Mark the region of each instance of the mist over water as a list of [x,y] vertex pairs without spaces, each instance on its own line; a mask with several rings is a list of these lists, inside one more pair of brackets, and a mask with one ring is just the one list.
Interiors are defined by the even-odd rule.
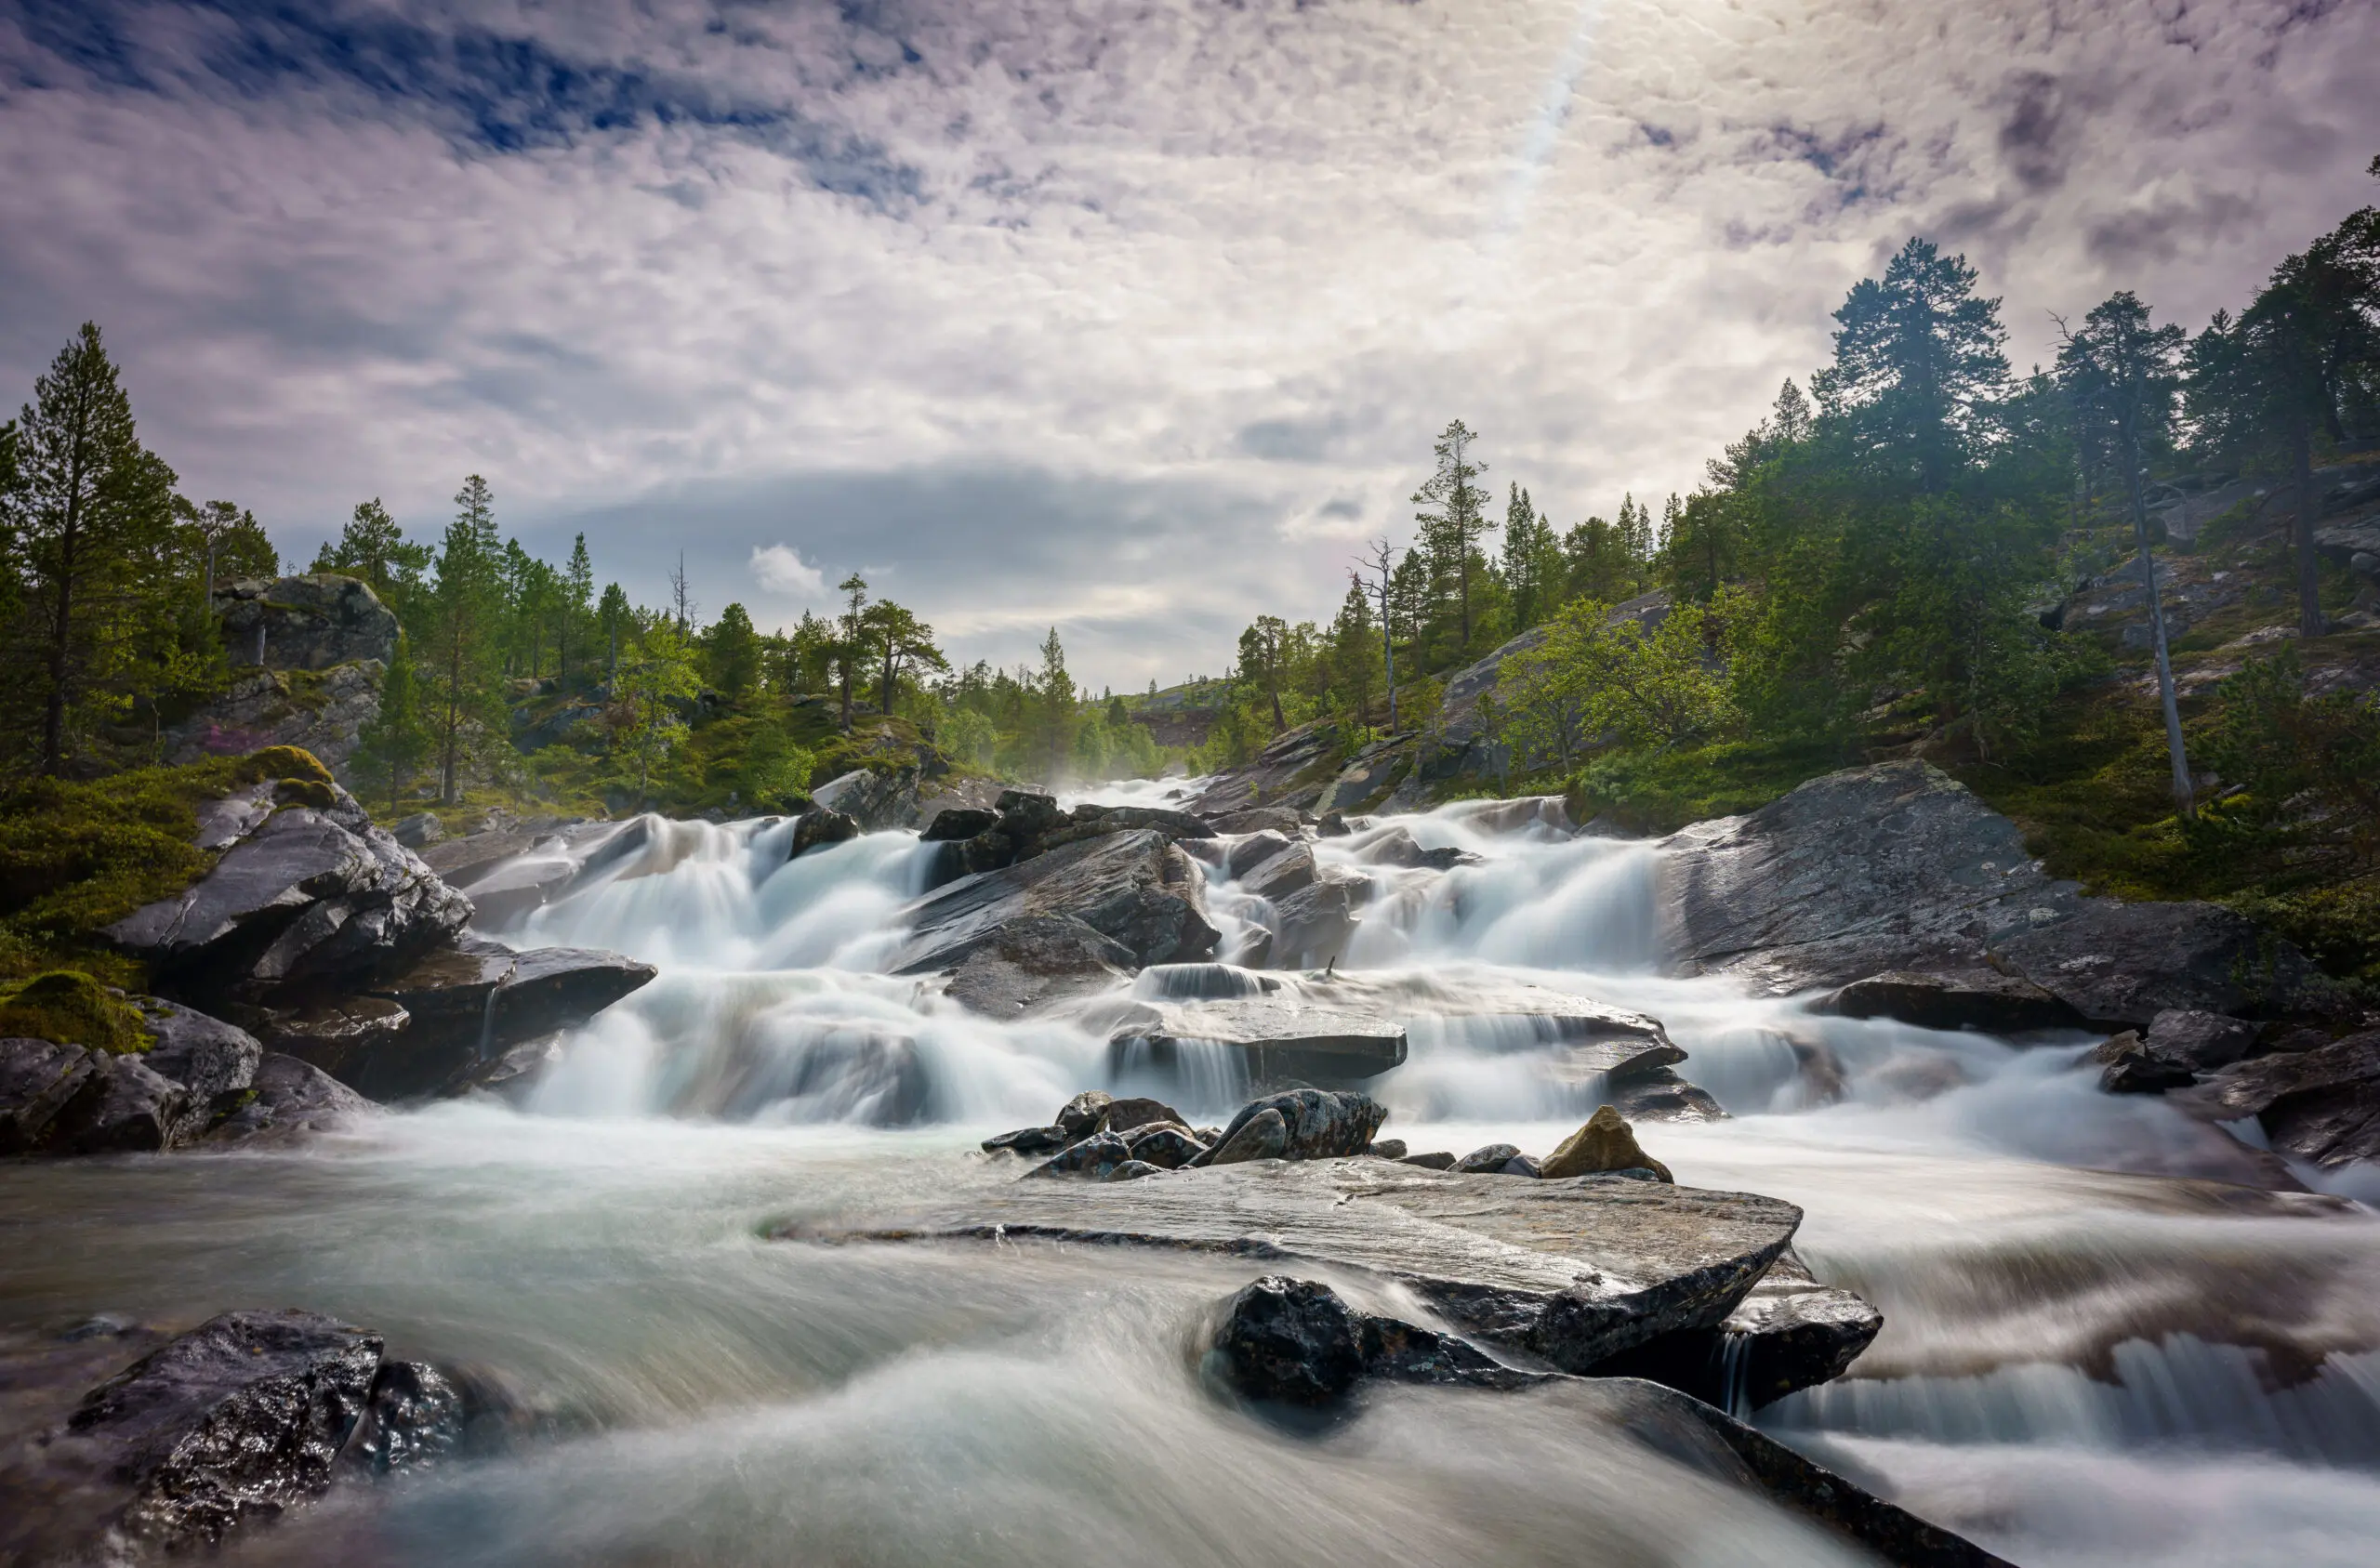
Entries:
[[[985,1020],[945,999],[934,978],[889,974],[902,908],[929,885],[938,848],[884,832],[787,860],[791,824],[652,824],[643,847],[503,937],[622,950],[663,973],[579,1033],[522,1107],[452,1103],[390,1117],[305,1153],[25,1168],[0,1193],[0,1226],[34,1241],[70,1213],[81,1245],[23,1248],[7,1272],[9,1323],[114,1309],[191,1319],[229,1306],[300,1302],[384,1328],[397,1351],[497,1366],[549,1406],[554,1440],[500,1462],[452,1469],[260,1533],[234,1559],[301,1562],[362,1549],[401,1562],[1042,1562],[1113,1553],[1171,1561],[1836,1562],[1838,1549],[1773,1509],[1608,1434],[1561,1397],[1387,1390],[1320,1439],[1279,1434],[1204,1392],[1189,1348],[1210,1309],[1258,1264],[1044,1248],[798,1247],[758,1239],[772,1219],[856,1214],[1013,1179],[972,1148],[985,1132],[1040,1122],[1080,1087],[1156,1092],[1197,1120],[1226,1116],[1248,1087],[1227,1052],[1114,1061],[1092,1004],[1025,1021]],[[2380,1505],[2380,1220],[2336,1197],[2271,1191],[2271,1158],[2149,1098],[2099,1095],[2077,1035],[2016,1041],[1811,1015],[1805,1003],[1662,974],[1657,849],[1571,835],[1540,802],[1473,802],[1375,824],[1314,847],[1324,864],[1365,878],[1364,925],[1330,977],[1203,964],[1152,968],[1117,988],[1145,1000],[1241,995],[1269,984],[1394,1015],[1408,1028],[1409,1061],[1371,1085],[1416,1150],[1511,1141],[1541,1154],[1602,1102],[1604,1085],[1563,1071],[1560,1029],[1490,1003],[1529,984],[1659,1018],[1729,1121],[1639,1126],[1641,1140],[1689,1184],[1772,1193],[1807,1211],[1796,1248],[1816,1272],[1876,1302],[1886,1328],[1847,1378],[1770,1406],[1762,1426],[2023,1563],[2368,1561]],[[1273,914],[1215,866],[1207,903],[1229,954]],[[1414,847],[1468,857],[1447,871],[1410,863]],[[1100,797],[1162,804],[1166,786],[1134,785]],[[1352,1277],[1350,1297],[1415,1313]]]

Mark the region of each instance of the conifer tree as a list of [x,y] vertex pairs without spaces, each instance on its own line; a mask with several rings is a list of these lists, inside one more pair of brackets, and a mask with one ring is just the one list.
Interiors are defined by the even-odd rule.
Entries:
[[431,748],[432,738],[421,717],[420,678],[413,659],[408,639],[401,631],[382,683],[378,711],[360,731],[356,760],[364,779],[377,783],[386,809],[393,815]]
[[760,679],[760,640],[747,610],[738,602],[731,602],[723,609],[718,621],[705,631],[701,639],[711,682],[729,699],[739,699],[758,684]]
[[838,586],[838,591],[845,595],[845,610],[839,618],[838,636],[835,647],[840,701],[840,728],[847,733],[853,725],[853,690],[858,664],[865,655],[865,631],[863,618],[867,600],[867,582],[855,571]]
[[358,505],[336,542],[325,542],[318,553],[311,570],[349,574],[366,582],[402,619],[416,612],[420,586],[435,554],[430,544],[406,541],[403,531],[377,497]]
[[575,534],[573,549],[562,577],[557,648],[559,682],[566,688],[570,675],[570,660],[593,613],[594,590],[591,560],[583,532]]
[[456,495],[457,513],[443,535],[429,598],[430,677],[436,693],[442,800],[450,807],[459,801],[459,766],[466,721],[499,724],[500,619],[503,607],[502,556],[493,518],[492,494],[485,479],[473,473]]
[[1039,649],[1041,663],[1033,681],[1038,690],[1045,751],[1049,763],[1049,780],[1053,785],[1061,775],[1074,720],[1077,694],[1075,684],[1067,669],[1063,646],[1053,626]]
[[616,681],[621,640],[632,624],[632,613],[625,591],[618,583],[606,584],[596,612],[598,632],[603,640],[606,652],[606,681]]
[[1433,447],[1437,466],[1432,477],[1412,497],[1414,505],[1426,508],[1416,515],[1438,577],[1454,581],[1458,603],[1461,652],[1469,651],[1473,638],[1472,571],[1474,555],[1479,541],[1496,526],[1487,514],[1488,492],[1474,481],[1487,467],[1472,458],[1470,449],[1476,437],[1459,418],[1450,422]]

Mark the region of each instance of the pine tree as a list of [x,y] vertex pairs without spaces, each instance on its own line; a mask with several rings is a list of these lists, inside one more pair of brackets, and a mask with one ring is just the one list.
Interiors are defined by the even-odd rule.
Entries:
[[747,610],[738,602],[731,602],[723,609],[718,621],[704,632],[701,640],[711,682],[731,700],[740,699],[760,682],[760,640]]
[[357,506],[337,542],[326,542],[319,550],[311,570],[354,575],[368,584],[403,619],[415,611],[423,578],[435,554],[428,544],[409,542],[399,526],[377,497]]
[[558,629],[558,683],[568,686],[571,656],[593,612],[594,591],[591,560],[583,531],[575,536],[574,547],[562,578]]
[[1063,775],[1064,762],[1074,721],[1077,698],[1076,686],[1066,667],[1064,651],[1057,631],[1051,626],[1039,651],[1042,663],[1033,680],[1038,696],[1045,753],[1049,760],[1049,780],[1053,784]]
[[9,552],[23,609],[9,635],[8,728],[33,731],[33,754],[42,773],[59,774],[90,725],[122,708],[126,695],[114,684],[135,659],[144,588],[143,558],[153,559],[171,523],[172,471],[139,446],[130,406],[96,325],[87,322],[36,383],[34,400],[21,410],[14,447],[15,479],[6,496]]
[[596,617],[599,634],[603,639],[606,651],[606,681],[616,681],[621,640],[631,626],[632,613],[624,589],[615,582],[606,585],[596,612]]
[[1888,265],[1883,280],[1862,280],[1836,312],[1835,362],[1812,378],[1820,408],[1847,428],[1864,462],[1926,494],[1945,493],[1989,439],[1990,404],[2004,392],[2009,368],[2000,348],[2006,336],[1998,317],[1999,300],[1975,296],[1976,272],[1962,257],[1943,257],[1932,243],[1913,237]]
[[459,766],[466,721],[498,725],[501,616],[503,609],[502,556],[493,518],[491,492],[485,479],[473,473],[455,497],[458,510],[442,540],[429,606],[430,677],[437,696],[442,800],[450,807],[459,801]]
[[383,680],[378,711],[360,731],[356,761],[364,779],[377,784],[387,810],[392,815],[411,788],[413,779],[432,748],[432,738],[422,718],[419,677],[406,637],[401,632]]
[[1474,631],[1472,596],[1473,560],[1478,542],[1496,526],[1487,514],[1488,492],[1474,481],[1487,467],[1470,457],[1470,447],[1477,437],[1458,418],[1448,426],[1433,447],[1437,466],[1432,477],[1411,498],[1415,506],[1428,508],[1415,514],[1439,578],[1453,580],[1457,597],[1461,653],[1470,651]]
[[867,600],[867,583],[856,571],[838,586],[838,590],[846,596],[846,609],[839,620],[839,634],[835,647],[840,698],[840,728],[848,733],[853,724],[853,688],[859,662],[865,655],[865,632],[863,618]]

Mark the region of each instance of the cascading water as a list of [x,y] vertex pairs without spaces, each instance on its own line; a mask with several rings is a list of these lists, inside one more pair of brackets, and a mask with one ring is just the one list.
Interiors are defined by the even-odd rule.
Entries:
[[[1663,974],[1657,849],[1572,835],[1543,802],[1467,802],[1314,844],[1326,875],[1361,879],[1361,925],[1325,975],[1209,963],[1150,968],[1108,996],[1016,1020],[981,1018],[943,998],[934,978],[887,973],[939,851],[906,833],[878,833],[787,860],[791,824],[647,823],[641,844],[500,937],[618,949],[663,973],[579,1033],[521,1107],[452,1103],[393,1118],[313,1153],[234,1161],[256,1185],[165,1232],[144,1219],[203,1164],[44,1170],[1,1199],[0,1220],[33,1232],[50,1211],[115,1218],[97,1245],[37,1264],[18,1298],[83,1311],[101,1285],[127,1304],[290,1298],[376,1323],[416,1350],[487,1362],[546,1390],[570,1440],[533,1456],[424,1483],[374,1549],[420,1561],[1047,1561],[1112,1548],[1119,1530],[1152,1561],[1832,1561],[1840,1553],[1782,1515],[1592,1435],[1546,1400],[1382,1394],[1354,1430],[1318,1444],[1230,1425],[1196,1395],[1179,1345],[1219,1290],[1250,1272],[1217,1260],[1076,1257],[771,1247],[755,1232],[772,1214],[847,1212],[1011,1179],[967,1152],[982,1132],[1038,1122],[1082,1087],[1159,1093],[1197,1119],[1226,1115],[1248,1087],[1234,1052],[1179,1048],[1161,1061],[1109,1048],[1100,1008],[1284,992],[1395,1016],[1408,1028],[1408,1061],[1369,1084],[1414,1148],[1551,1147],[1605,1099],[1606,1085],[1567,1066],[1570,1027],[1512,999],[1540,988],[1657,1017],[1731,1120],[1639,1127],[1684,1183],[1776,1194],[1807,1211],[1796,1248],[1814,1272],[1874,1301],[1886,1327],[1849,1377],[1759,1412],[1769,1430],[2024,1563],[2365,1561],[2380,1508],[2380,1220],[2336,1197],[2273,1192],[2274,1160],[2149,1098],[2103,1096],[2076,1063],[2084,1037],[2019,1041],[1815,1015],[1801,1002]],[[1233,955],[1278,918],[1233,876],[1210,853],[1209,916]],[[338,1556],[337,1515],[242,1548],[260,1561]],[[1164,805],[1163,785],[1103,797]]]

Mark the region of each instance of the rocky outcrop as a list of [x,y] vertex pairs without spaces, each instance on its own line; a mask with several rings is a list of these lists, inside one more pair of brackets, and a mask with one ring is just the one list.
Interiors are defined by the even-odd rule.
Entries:
[[2380,1159],[2380,1031],[2365,1031],[2308,1050],[2258,1057],[2226,1068],[2181,1098],[2192,1107],[2225,1120],[2254,1115],[2275,1151],[2334,1168],[2355,1162]]
[[2245,1015],[2286,1006],[2309,973],[2297,951],[2229,911],[2206,903],[2128,903],[2083,897],[2074,884],[2052,881],[2030,857],[2016,827],[1931,765],[1909,761],[1858,769],[1813,781],[1752,814],[1696,824],[1669,838],[1661,874],[1670,947],[1688,972],[1732,973],[1773,992],[1841,985],[1911,968],[1954,976],[1989,971],[2027,982],[2103,1027],[2145,1025],[2169,1008]]
[[367,659],[319,670],[253,669],[237,675],[227,691],[162,734],[165,760],[181,766],[217,756],[242,755],[275,745],[306,749],[335,772],[347,767],[359,745],[361,729],[377,716],[385,668],[377,659]]
[[1135,955],[1122,944],[1071,916],[1027,916],[1001,922],[952,972],[946,994],[971,1010],[987,1017],[1012,1017],[1041,1005],[1104,991],[1127,977]]
[[1054,797],[1027,790],[1002,790],[992,810],[961,809],[945,811],[925,826],[921,840],[946,844],[937,873],[941,880],[1003,869],[1070,844],[1126,832],[1153,831],[1170,840],[1213,838],[1216,830],[1197,817],[1170,809],[1085,804],[1062,811]]
[[2082,1026],[2085,1021],[2069,1004],[2033,982],[1984,968],[1949,975],[1896,969],[1869,977],[1836,990],[1811,1006],[1814,1012],[1862,1019],[1884,1017],[1935,1030],[1952,1031],[1970,1029],[2003,1034]]
[[1015,864],[958,882],[907,906],[897,917],[912,933],[890,967],[896,972],[915,973],[956,968],[980,949],[996,944],[1001,926],[1034,916],[1068,916],[1120,945],[1135,966],[1196,960],[1211,954],[1218,935],[1201,913],[1203,877],[1197,867],[1159,831],[1134,829],[1075,841]]
[[1274,994],[1251,996],[1176,1002],[1149,1002],[1127,997],[1086,1010],[1082,1021],[1109,1034],[1111,1068],[1174,1069],[1183,1045],[1201,1042],[1226,1047],[1240,1058],[1250,1084],[1289,1081],[1320,1084],[1355,1081],[1378,1075],[1405,1062],[1408,1038],[1402,1026],[1378,1015]]
[[397,619],[364,581],[338,574],[311,574],[273,580],[249,579],[217,586],[214,603],[223,625],[224,639],[234,664],[252,664],[271,669],[323,670],[364,659],[386,664],[393,654],[399,628]]
[[1363,1153],[1386,1118],[1386,1108],[1365,1094],[1299,1088],[1252,1100],[1242,1106],[1216,1139],[1214,1163],[1223,1164],[1222,1154],[1241,1129],[1257,1118],[1276,1114],[1284,1126],[1278,1154],[1265,1156],[1295,1161],[1328,1160]]

